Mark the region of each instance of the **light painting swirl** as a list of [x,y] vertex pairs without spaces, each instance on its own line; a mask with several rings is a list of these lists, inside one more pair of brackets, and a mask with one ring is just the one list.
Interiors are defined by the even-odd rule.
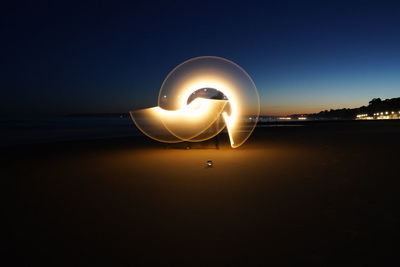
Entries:
[[185,141],[198,142],[209,139],[217,135],[226,127],[230,140],[231,147],[236,148],[242,145],[250,136],[256,125],[260,110],[260,102],[256,86],[249,75],[239,66],[233,62],[220,57],[206,56],[189,59],[177,66],[167,75],[160,89],[157,107],[149,108],[130,112],[132,120],[143,133],[151,138],[161,142],[172,143]]

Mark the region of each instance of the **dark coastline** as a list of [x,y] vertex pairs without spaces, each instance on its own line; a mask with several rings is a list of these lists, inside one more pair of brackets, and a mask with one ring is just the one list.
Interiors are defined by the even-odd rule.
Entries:
[[[18,266],[47,265],[64,266],[111,265],[212,265],[223,266],[256,264],[267,265],[284,265],[311,264],[319,266],[399,265],[399,185],[400,120],[394,121],[295,122],[303,127],[259,127],[245,145],[235,150],[228,148],[226,136],[220,136],[221,149],[213,149],[212,141],[188,150],[155,142],[143,136],[13,146],[1,148],[1,174],[5,200],[6,237],[3,248],[8,257]],[[206,168],[206,160],[213,160],[214,168]]]

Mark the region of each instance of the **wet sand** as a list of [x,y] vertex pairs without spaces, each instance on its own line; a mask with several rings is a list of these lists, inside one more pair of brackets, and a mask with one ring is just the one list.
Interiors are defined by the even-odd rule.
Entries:
[[[6,220],[4,250],[16,265],[36,265],[51,264],[56,266],[119,265],[147,265],[154,264],[203,266],[208,265],[224,266],[257,264],[268,265],[307,263],[322,266],[356,266],[400,263],[398,256],[400,227],[399,204],[400,121],[304,123],[296,127],[259,127],[246,144],[237,149],[229,148],[226,136],[220,136],[220,149],[215,149],[212,141],[203,145],[193,145],[191,149],[185,149],[185,145],[169,146],[141,137],[29,145],[10,147],[1,149],[1,172]],[[207,159],[213,161],[213,168],[206,167]]]

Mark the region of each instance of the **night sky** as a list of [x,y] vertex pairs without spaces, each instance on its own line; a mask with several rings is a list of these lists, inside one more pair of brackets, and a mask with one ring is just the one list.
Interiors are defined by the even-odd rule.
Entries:
[[0,114],[51,114],[120,112],[157,105],[158,92],[164,78],[173,67],[189,58],[206,55],[221,56],[236,62],[248,72],[259,89],[263,113],[269,115],[316,112],[326,109],[367,105],[373,97],[390,98],[400,96],[400,3],[379,1],[264,1],[260,2],[244,1],[235,2],[171,1],[136,3],[115,3],[118,1],[81,3],[69,1],[63,4],[59,1],[33,2],[1,7],[1,97]]

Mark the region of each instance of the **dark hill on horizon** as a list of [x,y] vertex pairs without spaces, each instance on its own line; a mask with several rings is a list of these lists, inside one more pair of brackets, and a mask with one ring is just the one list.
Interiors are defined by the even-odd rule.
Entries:
[[[326,120],[324,119],[333,120],[350,120],[355,119],[357,114],[365,114],[372,115],[375,113],[389,111],[400,111],[400,97],[394,98],[382,100],[381,98],[375,98],[370,101],[368,106],[364,106],[357,108],[352,108],[335,109],[325,110],[318,113],[307,114],[308,119],[321,120]],[[290,116],[300,116],[300,114],[294,114]]]

